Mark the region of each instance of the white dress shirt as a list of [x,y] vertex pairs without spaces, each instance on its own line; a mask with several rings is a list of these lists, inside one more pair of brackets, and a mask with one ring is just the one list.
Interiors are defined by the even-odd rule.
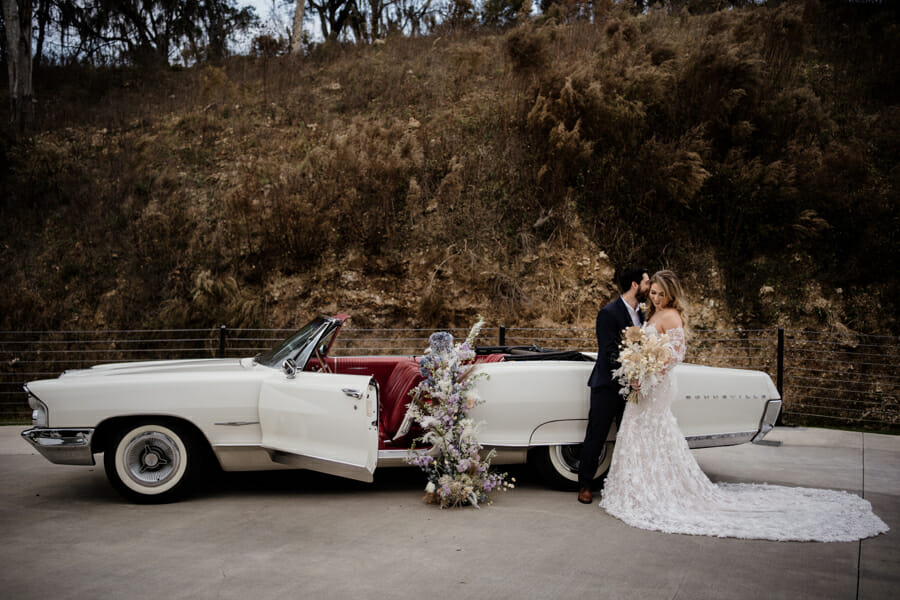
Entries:
[[620,296],[620,298],[625,305],[634,325],[640,327],[641,325],[640,318],[636,309],[634,308]]

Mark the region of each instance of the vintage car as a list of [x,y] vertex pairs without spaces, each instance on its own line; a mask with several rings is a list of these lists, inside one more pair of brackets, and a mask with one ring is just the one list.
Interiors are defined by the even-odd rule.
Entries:
[[[416,356],[329,357],[329,352],[346,316],[318,317],[267,352],[252,358],[151,361],[102,365],[66,372],[56,378],[26,384],[34,425],[21,435],[52,463],[93,466],[95,453],[103,453],[106,474],[114,488],[125,498],[140,503],[168,502],[182,497],[202,474],[219,466],[226,471],[302,468],[370,482],[376,467],[406,466],[412,440],[422,431],[401,431],[411,390],[422,378]],[[483,423],[478,439],[486,449],[496,449],[494,465],[532,462],[538,473],[553,487],[569,489],[577,482],[578,459],[590,400],[586,383],[596,355],[578,352],[551,352],[537,348],[493,347],[478,349],[475,368],[488,375],[478,380],[477,392],[486,401],[472,410],[469,416]],[[676,367],[679,395],[672,408],[691,447],[730,445],[761,439],[774,425],[782,403],[777,390],[766,373],[683,364]],[[597,479],[608,470],[615,438],[614,426],[600,457]]]

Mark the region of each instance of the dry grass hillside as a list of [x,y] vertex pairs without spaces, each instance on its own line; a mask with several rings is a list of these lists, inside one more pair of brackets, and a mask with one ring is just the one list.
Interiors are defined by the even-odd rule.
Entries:
[[541,19],[505,32],[450,31],[424,38],[394,38],[373,47],[325,47],[299,61],[284,57],[235,57],[221,64],[158,72],[82,67],[46,68],[36,74],[39,128],[26,137],[3,136],[0,315],[2,329],[66,329],[234,326],[291,327],[315,313],[349,312],[354,326],[468,326],[479,313],[495,324],[590,327],[599,305],[614,295],[614,266],[632,262],[681,271],[691,295],[694,326],[783,326],[899,332],[896,315],[900,109],[897,84],[900,37],[895,20],[860,14],[853,22],[812,2],[703,15],[598,13],[593,23]]

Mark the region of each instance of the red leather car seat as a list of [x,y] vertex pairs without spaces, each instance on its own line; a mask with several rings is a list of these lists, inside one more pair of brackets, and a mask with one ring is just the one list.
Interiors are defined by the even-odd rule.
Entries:
[[411,399],[408,392],[423,380],[417,361],[411,359],[397,363],[389,377],[383,393],[382,408],[382,439],[391,439],[399,428],[407,411],[407,406]]
[[[412,399],[408,393],[423,380],[418,362],[414,358],[399,361],[393,368],[383,389],[381,399],[380,438],[386,442],[390,441],[400,428],[408,409],[408,404]],[[480,363],[499,362],[505,358],[503,354],[477,356],[476,362]],[[421,429],[414,425],[408,434],[394,443],[403,446],[404,442],[421,434]]]

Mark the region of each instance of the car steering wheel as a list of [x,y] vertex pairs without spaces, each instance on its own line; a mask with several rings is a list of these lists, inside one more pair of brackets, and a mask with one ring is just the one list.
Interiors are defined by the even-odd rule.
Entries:
[[325,361],[317,347],[314,352],[316,358],[319,363],[321,372],[325,372],[331,374],[332,371]]

